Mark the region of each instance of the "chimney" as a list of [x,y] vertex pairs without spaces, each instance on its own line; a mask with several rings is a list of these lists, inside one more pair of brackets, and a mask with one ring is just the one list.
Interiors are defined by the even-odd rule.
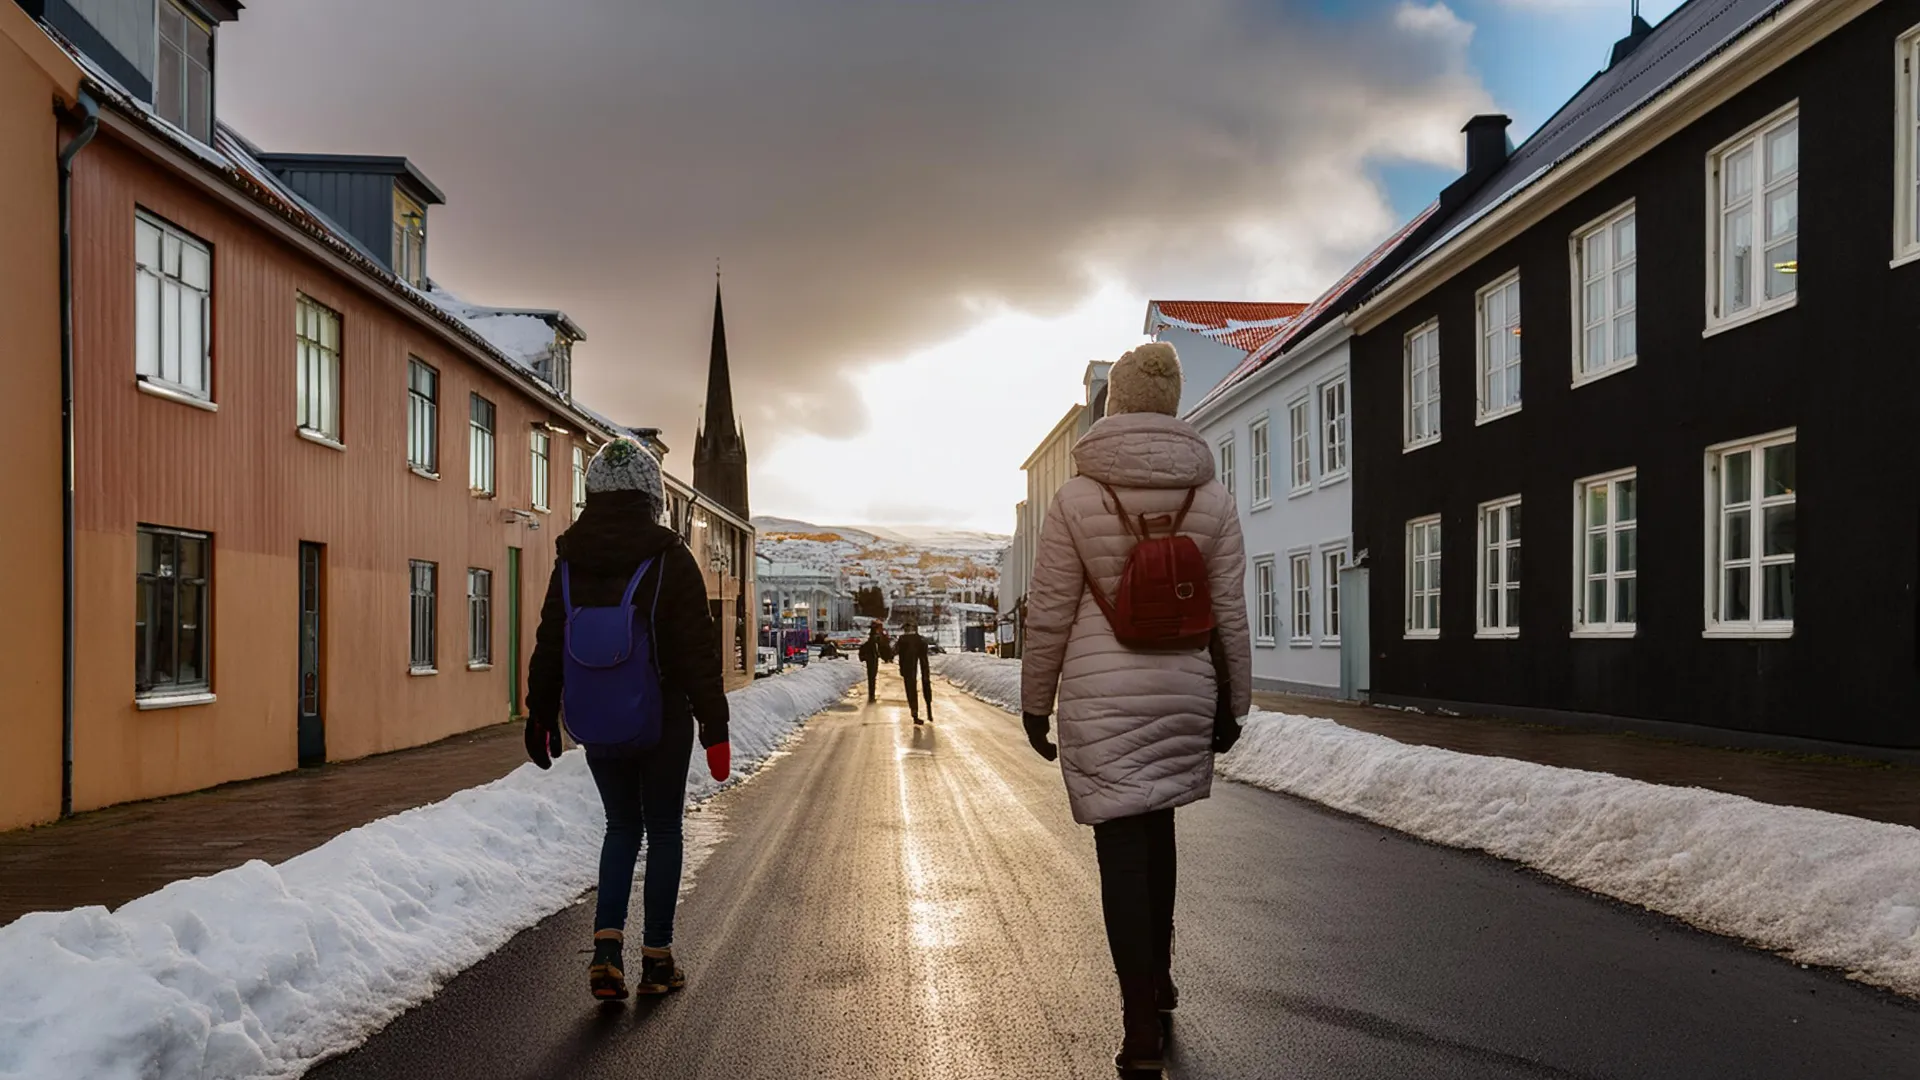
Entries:
[[1610,70],[1635,51],[1652,32],[1652,26],[1635,11],[1633,15],[1629,34],[1614,45],[1607,70]]
[[1462,130],[1467,135],[1467,176],[1486,177],[1505,163],[1513,150],[1506,133],[1511,120],[1508,116],[1500,114],[1487,114],[1473,117]]

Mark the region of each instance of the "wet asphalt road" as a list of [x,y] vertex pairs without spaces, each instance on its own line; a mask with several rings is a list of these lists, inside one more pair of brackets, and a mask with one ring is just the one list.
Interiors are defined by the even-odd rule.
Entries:
[[[692,983],[670,1000],[603,1010],[584,991],[593,907],[578,904],[526,932],[355,1052],[314,1069],[313,1078],[1022,1078],[1111,1077],[1118,1008],[1099,917],[1091,832],[1072,824],[1058,772],[1027,749],[1016,719],[940,684],[937,724],[912,728],[898,678],[883,681],[879,706],[851,703],[815,719],[790,756],[702,811],[730,834],[701,869],[680,910],[677,951]],[[1184,994],[1168,1074],[1174,1078],[1689,1078],[1920,1078],[1920,1007],[1553,882],[1488,857],[1434,847],[1294,799],[1224,783],[1210,801],[1180,812],[1181,872],[1176,973]]]

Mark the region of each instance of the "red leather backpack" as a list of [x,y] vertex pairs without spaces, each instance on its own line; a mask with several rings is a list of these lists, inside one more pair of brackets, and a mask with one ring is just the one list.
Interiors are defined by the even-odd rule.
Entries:
[[[1086,584],[1121,644],[1137,650],[1176,651],[1206,648],[1215,625],[1205,561],[1194,539],[1179,533],[1197,491],[1190,488],[1177,514],[1130,515],[1113,488],[1103,483],[1102,488],[1112,500],[1122,524],[1135,541],[1122,569],[1115,598],[1110,602],[1088,573]],[[1155,528],[1166,526],[1168,536],[1153,536]]]

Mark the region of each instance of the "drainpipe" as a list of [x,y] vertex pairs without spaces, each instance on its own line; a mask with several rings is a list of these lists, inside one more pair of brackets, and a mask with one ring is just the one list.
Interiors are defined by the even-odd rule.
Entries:
[[73,811],[73,783],[75,756],[74,706],[75,689],[76,603],[75,511],[74,354],[71,192],[72,160],[97,134],[99,123],[98,105],[91,93],[83,89],[78,100],[82,121],[79,130],[58,155],[59,242],[61,327],[61,374],[63,470],[63,686],[62,709],[63,749],[60,816],[69,818]]

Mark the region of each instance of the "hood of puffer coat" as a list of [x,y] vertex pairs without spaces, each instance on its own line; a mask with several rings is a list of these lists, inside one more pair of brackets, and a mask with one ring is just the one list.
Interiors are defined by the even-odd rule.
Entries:
[[1080,474],[1117,488],[1189,488],[1205,484],[1215,477],[1215,462],[1207,443],[1190,424],[1178,418],[1155,413],[1133,413],[1108,416],[1098,421],[1072,450]]

